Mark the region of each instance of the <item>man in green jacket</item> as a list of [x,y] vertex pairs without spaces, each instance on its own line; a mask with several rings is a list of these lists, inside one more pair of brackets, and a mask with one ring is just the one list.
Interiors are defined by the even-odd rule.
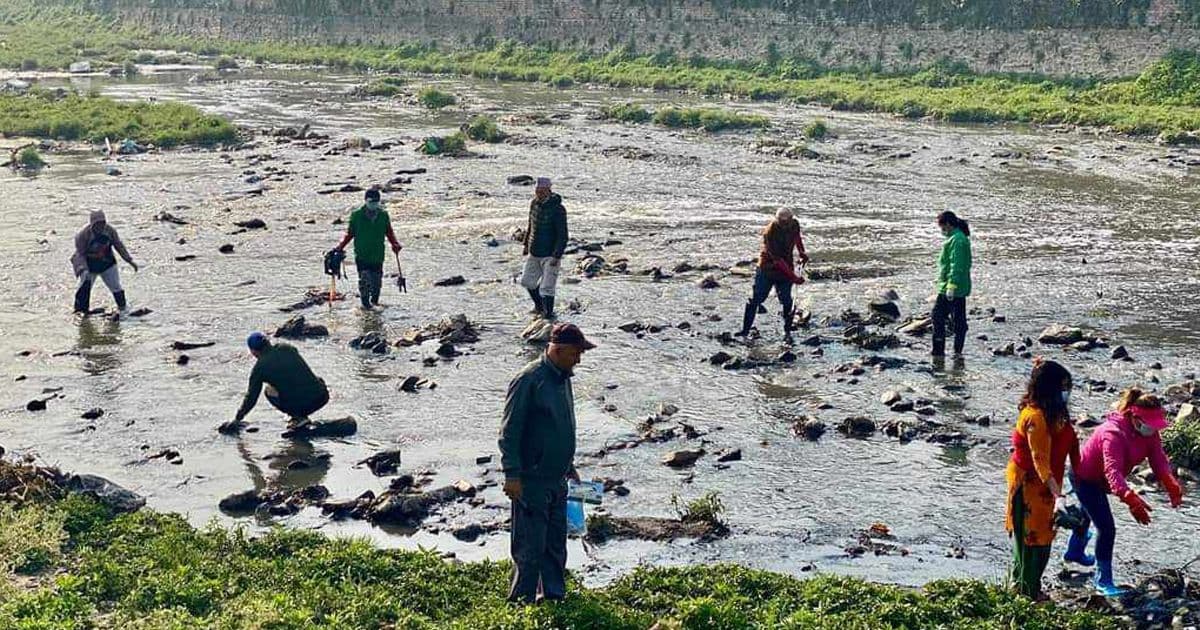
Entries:
[[245,427],[244,418],[254,408],[265,384],[267,401],[274,407],[289,416],[289,426],[297,426],[307,421],[310,415],[324,407],[329,402],[329,393],[324,381],[315,376],[296,348],[286,343],[272,344],[264,334],[256,332],[248,336],[247,343],[252,355],[258,359],[250,374],[248,390],[234,420],[219,426],[220,433],[233,434]]
[[347,232],[335,249],[343,252],[349,241],[354,240],[355,263],[358,273],[361,304],[363,309],[368,310],[379,304],[386,253],[384,242],[385,237],[391,244],[393,252],[398,253],[402,248],[394,233],[389,214],[382,208],[380,189],[372,188],[365,192],[365,204],[353,212],[349,218]]
[[936,358],[942,358],[945,354],[947,320],[951,320],[954,333],[954,352],[956,357],[962,357],[968,327],[966,317],[966,298],[970,295],[972,259],[969,224],[950,211],[944,211],[938,215],[937,222],[945,238],[939,261],[939,271],[936,300],[932,315],[933,323],[932,355]]
[[583,353],[594,347],[574,324],[556,324],[552,331],[549,346],[544,356],[526,366],[509,384],[499,442],[502,467],[505,475],[504,492],[512,500],[511,549],[514,567],[508,600],[530,604],[537,600],[540,582],[542,599],[561,600],[566,592],[565,578],[567,525],[566,516],[567,479],[579,480],[573,461],[576,445],[576,423],[571,379]]
[[531,203],[528,223],[524,243],[524,253],[527,257],[521,282],[528,292],[534,304],[534,311],[548,319],[554,319],[554,305],[557,280],[568,239],[568,232],[566,212],[560,196],[552,192],[550,178],[538,177],[534,197]]

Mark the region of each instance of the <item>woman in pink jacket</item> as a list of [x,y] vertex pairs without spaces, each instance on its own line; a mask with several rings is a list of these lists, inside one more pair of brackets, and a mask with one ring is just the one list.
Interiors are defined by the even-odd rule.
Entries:
[[[1172,473],[1170,462],[1163,448],[1159,433],[1168,423],[1161,401],[1156,397],[1132,388],[1122,394],[1116,409],[1090,437],[1083,448],[1079,467],[1074,472],[1075,493],[1098,532],[1094,558],[1097,566],[1095,585],[1098,592],[1108,597],[1124,593],[1113,581],[1112,561],[1115,538],[1115,526],[1107,495],[1112,494],[1126,504],[1136,521],[1144,525],[1150,524],[1150,506],[1127,485],[1126,477],[1134,467],[1148,459],[1154,475],[1168,494],[1172,508],[1178,507],[1182,503],[1183,490]],[[1080,557],[1088,539],[1077,530],[1072,535],[1067,559],[1071,560],[1072,551]]]

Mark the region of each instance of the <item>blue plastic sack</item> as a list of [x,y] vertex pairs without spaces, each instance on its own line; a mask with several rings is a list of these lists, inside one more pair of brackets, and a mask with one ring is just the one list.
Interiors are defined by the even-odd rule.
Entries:
[[568,535],[583,536],[586,532],[586,517],[583,502],[575,500],[568,500],[566,503],[566,511],[567,529]]

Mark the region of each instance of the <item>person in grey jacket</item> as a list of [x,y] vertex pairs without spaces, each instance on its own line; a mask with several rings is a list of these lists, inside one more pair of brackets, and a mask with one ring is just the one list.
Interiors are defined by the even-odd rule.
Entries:
[[573,461],[576,445],[576,425],[571,377],[584,352],[594,347],[574,324],[556,324],[552,331],[549,346],[544,356],[523,368],[509,384],[499,442],[502,467],[505,475],[504,492],[512,500],[511,549],[514,567],[508,599],[514,602],[535,603],[540,583],[542,599],[561,600],[566,592],[565,578],[567,525],[566,518],[567,479],[579,480]]
[[74,312],[86,315],[90,312],[90,296],[94,281],[98,277],[108,286],[120,311],[124,312],[127,308],[126,296],[120,282],[115,253],[120,255],[135,271],[139,270],[114,227],[108,224],[103,211],[95,210],[90,213],[89,224],[74,237],[75,248],[71,260],[73,270],[79,282],[74,301]]

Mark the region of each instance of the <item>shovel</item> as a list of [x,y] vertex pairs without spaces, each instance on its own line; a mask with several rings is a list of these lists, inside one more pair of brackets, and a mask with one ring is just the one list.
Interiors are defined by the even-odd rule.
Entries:
[[394,252],[397,265],[398,274],[396,281],[399,292],[403,293],[407,293],[407,282],[402,270],[400,263],[398,252]]

